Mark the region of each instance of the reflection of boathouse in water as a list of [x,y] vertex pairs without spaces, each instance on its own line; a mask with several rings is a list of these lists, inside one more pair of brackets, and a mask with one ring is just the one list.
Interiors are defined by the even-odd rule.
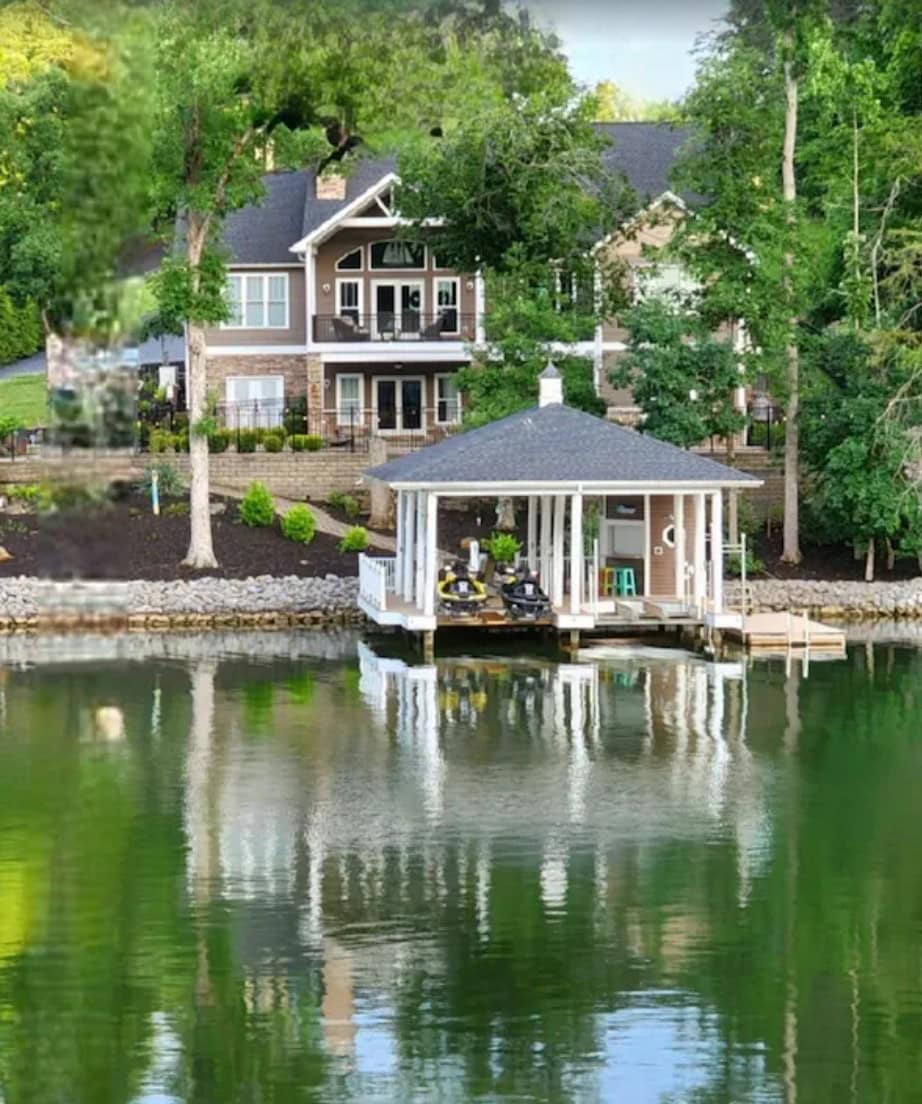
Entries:
[[[770,833],[761,769],[746,748],[746,682],[742,664],[708,664],[681,652],[654,657],[627,650],[600,663],[549,664],[529,659],[500,662],[467,658],[413,667],[359,645],[356,698],[344,707],[340,688],[319,680],[312,691],[310,727],[299,702],[275,701],[271,740],[254,741],[238,717],[246,696],[228,695],[207,662],[195,668],[193,729],[186,774],[189,889],[193,902],[221,901],[234,918],[238,951],[248,975],[247,998],[256,1010],[277,1007],[291,988],[315,991],[328,1052],[358,1063],[363,1029],[356,1012],[360,992],[386,1003],[393,1001],[408,970],[439,977],[449,969],[439,940],[421,936],[442,910],[469,909],[474,937],[486,947],[497,934],[497,887],[512,877],[549,921],[566,918],[574,894],[594,897],[597,925],[621,928],[628,952],[680,963],[708,922],[703,914],[672,915],[654,933],[624,890],[677,830],[704,841],[718,820],[736,825],[739,901],[744,903]],[[330,740],[322,720],[348,708],[366,720],[341,740]],[[386,940],[367,937],[358,918],[389,917]],[[274,901],[271,930],[264,930],[267,898]]]

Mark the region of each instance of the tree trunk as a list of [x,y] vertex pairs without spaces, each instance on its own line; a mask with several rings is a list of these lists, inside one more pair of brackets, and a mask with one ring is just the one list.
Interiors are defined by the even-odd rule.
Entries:
[[865,563],[865,582],[873,582],[875,571],[875,549],[876,543],[873,538],[868,541]]
[[893,572],[895,565],[895,550],[889,537],[885,541],[886,553],[886,566],[888,572]]
[[[187,399],[190,431],[189,438],[190,472],[190,541],[184,565],[196,569],[218,567],[213,548],[210,507],[209,482],[209,454],[207,437],[195,433],[195,427],[207,413],[207,368],[204,323],[190,320],[187,325],[188,366],[187,373]],[[207,226],[199,215],[191,211],[188,218],[186,259],[191,268],[193,288],[198,291],[199,274],[198,269],[207,239]]]
[[797,341],[798,319],[794,310],[794,295],[793,270],[795,261],[793,249],[793,236],[796,217],[795,205],[797,196],[794,160],[796,146],[798,113],[798,82],[794,73],[792,56],[794,47],[793,31],[788,29],[783,37],[787,58],[784,63],[785,109],[785,125],[782,164],[783,197],[788,209],[789,230],[791,237],[784,261],[786,273],[784,285],[791,311],[789,319],[789,335],[786,353],[787,367],[787,390],[784,465],[784,517],[782,561],[791,564],[801,563],[799,540],[799,356]]
[[496,515],[496,525],[498,530],[511,532],[515,530],[516,524],[514,499],[510,497],[502,497],[497,500]]
[[206,414],[206,360],[204,328],[202,324],[190,322],[187,327],[188,339],[188,370],[187,389],[190,432],[189,441],[190,469],[190,542],[184,565],[197,569],[218,567],[213,548],[210,509],[209,480],[209,457],[207,437],[194,433],[194,427]]

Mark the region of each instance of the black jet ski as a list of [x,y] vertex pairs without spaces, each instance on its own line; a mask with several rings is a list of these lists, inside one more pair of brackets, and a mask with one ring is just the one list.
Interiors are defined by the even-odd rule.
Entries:
[[501,584],[500,592],[506,608],[511,617],[518,619],[536,619],[550,614],[550,600],[540,586],[538,575],[527,568],[522,568]]
[[483,607],[487,599],[486,589],[476,574],[472,573],[464,562],[457,562],[453,566],[444,568],[440,575],[437,590],[441,610],[452,615],[469,615],[477,612]]

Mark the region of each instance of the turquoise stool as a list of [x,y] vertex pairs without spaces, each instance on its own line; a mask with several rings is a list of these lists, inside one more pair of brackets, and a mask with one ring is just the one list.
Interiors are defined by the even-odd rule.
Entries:
[[633,568],[618,567],[615,571],[615,587],[617,595],[621,597],[630,596],[636,596],[636,587],[635,574]]

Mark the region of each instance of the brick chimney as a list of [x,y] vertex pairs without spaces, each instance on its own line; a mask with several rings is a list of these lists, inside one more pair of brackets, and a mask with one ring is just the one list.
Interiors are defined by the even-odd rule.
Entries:
[[321,200],[332,200],[341,201],[346,198],[346,179],[341,173],[328,169],[316,177],[316,199]]

